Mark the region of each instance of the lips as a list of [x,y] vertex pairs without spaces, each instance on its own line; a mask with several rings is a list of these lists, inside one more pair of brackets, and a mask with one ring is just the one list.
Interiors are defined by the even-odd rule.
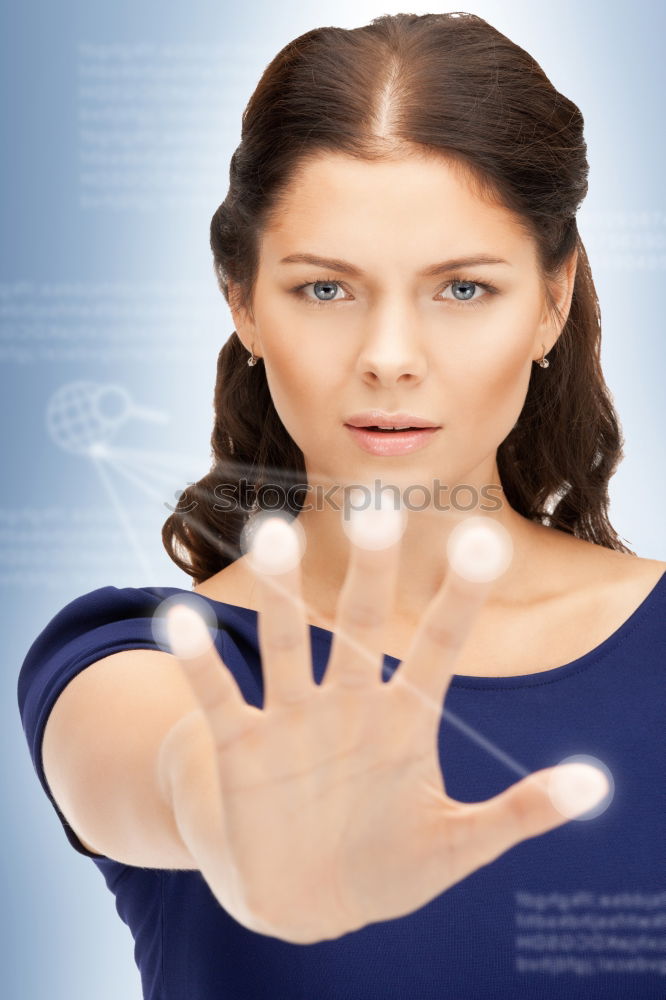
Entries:
[[345,422],[347,426],[365,429],[390,429],[394,428],[409,429],[433,428],[438,426],[428,419],[419,415],[403,411],[390,412],[379,410],[367,410],[355,414],[349,417]]
[[430,438],[437,434],[442,429],[437,427],[419,428],[412,428],[400,431],[395,431],[365,426],[355,426],[347,424],[347,428],[355,441],[364,451],[374,455],[386,457],[404,455],[426,446]]

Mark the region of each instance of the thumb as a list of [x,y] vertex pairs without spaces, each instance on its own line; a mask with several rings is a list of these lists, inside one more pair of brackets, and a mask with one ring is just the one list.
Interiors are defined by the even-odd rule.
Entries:
[[608,794],[609,782],[603,772],[589,764],[577,762],[539,770],[518,781],[498,795],[484,802],[472,804],[467,818],[471,825],[469,831],[470,839],[488,863],[525,839],[545,833],[588,811]]

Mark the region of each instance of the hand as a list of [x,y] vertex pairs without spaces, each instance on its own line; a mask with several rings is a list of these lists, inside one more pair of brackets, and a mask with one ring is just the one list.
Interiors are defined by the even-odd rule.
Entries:
[[222,811],[218,849],[235,892],[239,894],[238,912],[251,912],[262,932],[293,943],[309,943],[335,938],[366,925],[407,915],[523,840],[547,832],[572,818],[557,810],[547,791],[554,771],[589,779],[589,768],[575,764],[537,771],[485,802],[461,803],[446,795],[439,758],[437,738],[441,712],[457,655],[486,597],[491,584],[469,582],[449,565],[443,585],[425,610],[405,659],[387,683],[382,678],[383,629],[391,613],[400,540],[384,548],[370,549],[351,543],[347,574],[338,599],[331,654],[321,686],[314,683],[306,609],[301,594],[300,565],[269,577],[259,575],[258,631],[264,682],[264,709],[248,705],[204,629],[204,641],[195,656],[186,647],[185,625],[195,626],[199,616],[185,608],[171,608],[168,619],[172,644],[204,715],[212,739]]

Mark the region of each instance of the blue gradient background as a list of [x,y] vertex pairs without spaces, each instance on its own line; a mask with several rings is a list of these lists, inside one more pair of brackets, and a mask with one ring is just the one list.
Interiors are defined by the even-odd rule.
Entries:
[[[73,597],[99,586],[191,585],[161,549],[160,529],[175,492],[207,469],[216,355],[234,326],[214,279],[208,240],[209,218],[226,193],[229,158],[239,140],[241,112],[265,65],[286,41],[317,25],[357,26],[384,12],[450,10],[448,6],[321,2],[310,10],[297,4],[183,2],[170,7],[145,0],[104,5],[62,0],[56,4],[23,0],[2,11],[2,242],[0,268],[3,482],[0,556],[5,656],[1,699],[5,831],[2,947],[3,995],[13,999],[139,1000],[141,990],[130,937],[94,864],[71,849],[32,769],[16,706],[16,675],[29,644],[54,613]],[[638,555],[666,560],[666,534],[662,513],[664,483],[663,298],[666,228],[663,98],[666,88],[663,52],[666,6],[650,2],[561,2],[547,8],[517,1],[476,4],[471,8],[533,54],[557,87],[579,105],[585,117],[590,165],[590,192],[579,217],[603,309],[603,366],[623,425],[627,455],[610,485],[612,523]],[[170,165],[151,183],[154,160],[128,185],[130,166],[119,166],[130,201],[103,200],[94,205],[88,179],[90,143],[83,134],[82,66],[101,65],[89,47],[122,44],[127,65],[147,64],[161,46],[191,45],[198,83],[180,72],[184,59],[172,59],[169,80],[152,79],[153,92],[132,105],[154,151],[167,125],[175,137]],[[163,415],[163,424],[133,416],[121,427],[113,443],[146,452],[143,469],[133,478],[113,472],[111,494],[89,461],[58,446],[44,423],[48,401],[61,386],[80,379],[122,386],[136,405]],[[71,303],[107,301],[106,292],[89,290],[100,283],[134,283],[132,320],[116,319],[111,329],[98,317],[71,318]],[[66,309],[62,284],[80,286]],[[60,299],[49,299],[44,286],[60,285]],[[167,115],[180,107],[181,123],[176,129]],[[116,314],[128,305],[115,291]],[[51,302],[49,317],[38,316],[45,301]],[[182,130],[190,119],[193,128],[184,142]]]

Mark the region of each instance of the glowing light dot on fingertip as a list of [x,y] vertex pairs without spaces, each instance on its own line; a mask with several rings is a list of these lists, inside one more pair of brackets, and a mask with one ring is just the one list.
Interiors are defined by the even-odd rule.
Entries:
[[476,582],[489,582],[496,579],[504,573],[511,563],[513,556],[513,544],[510,534],[500,523],[483,516],[473,516],[465,519],[452,530],[447,540],[446,550],[449,563],[458,575],[469,581]]
[[403,535],[407,521],[406,511],[396,501],[395,497],[381,494],[377,503],[376,498],[370,500],[367,506],[352,507],[347,511],[343,510],[343,528],[348,538],[359,547],[372,550],[387,548],[397,542]]
[[195,609],[185,604],[174,605],[167,610],[165,618],[167,635],[171,652],[176,656],[183,659],[188,659],[199,656],[209,650],[213,643],[205,622]]
[[251,524],[246,525],[243,543],[246,548],[249,563],[254,572],[266,575],[273,575],[285,573],[293,569],[301,562],[305,549],[305,542],[303,529],[294,518],[265,512],[254,516]]
[[153,639],[160,648],[167,652],[172,652],[171,638],[167,623],[168,614],[173,607],[184,607],[191,610],[203,624],[206,631],[208,644],[214,642],[219,626],[215,611],[206,599],[194,593],[183,592],[172,595],[161,602],[155,610],[151,619],[151,628]]
[[560,813],[568,818],[584,821],[595,818],[607,809],[614,797],[614,783],[610,770],[597,758],[582,754],[569,757],[559,762],[555,771],[549,776],[548,791],[551,801]]

